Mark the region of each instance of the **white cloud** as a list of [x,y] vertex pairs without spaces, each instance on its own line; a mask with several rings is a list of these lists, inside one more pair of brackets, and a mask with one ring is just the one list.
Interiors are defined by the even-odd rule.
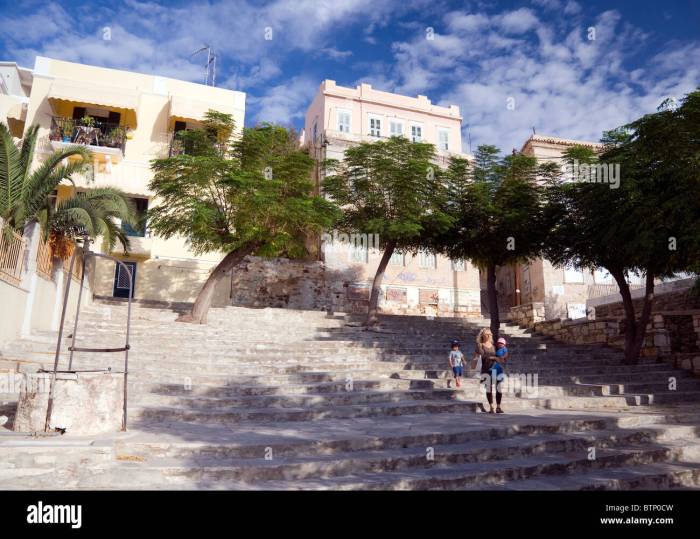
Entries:
[[[36,7],[36,12],[30,15],[6,15],[0,18],[8,55],[24,64],[32,65],[36,54],[98,65],[177,76],[192,80],[201,79],[200,60],[191,58],[191,54],[205,43],[210,44],[218,54],[219,62],[235,64],[237,73],[232,80],[248,82],[253,77],[262,77],[264,81],[280,74],[279,59],[293,51],[310,52],[324,48],[329,55],[341,59],[348,53],[326,45],[339,25],[347,25],[361,18],[369,23],[383,21],[394,8],[390,0],[277,0],[261,7],[252,0],[195,1],[182,8],[150,1],[129,0],[124,3],[95,13],[77,9],[69,15],[57,2],[51,2]],[[102,41],[102,30],[105,26],[112,30],[112,41]]]
[[254,116],[255,122],[274,122],[284,124],[290,124],[295,120],[302,119],[308,106],[319,87],[320,82],[304,76],[298,76],[290,79],[285,83],[270,87],[261,97],[249,96],[249,101],[255,111]]
[[530,30],[537,26],[539,24],[539,20],[530,9],[524,8],[517,9],[519,10],[507,12],[497,18],[497,23],[501,30],[510,34],[521,34]]
[[[420,38],[393,44],[394,66],[387,74],[398,91],[410,95],[425,94],[442,104],[460,105],[466,131],[468,125],[474,144],[497,144],[505,151],[520,147],[535,126],[537,132],[572,138],[598,140],[604,130],[614,128],[654,109],[668,95],[679,97],[695,88],[700,80],[700,42],[673,44],[641,66],[634,56],[647,42],[649,35],[623,20],[616,10],[601,12],[589,25],[572,16],[581,10],[577,3],[539,0],[536,4],[547,9],[557,9],[565,15],[543,22],[528,8],[489,15],[465,12],[451,12],[444,16],[445,31],[430,42]],[[588,40],[587,26],[595,27],[595,40]],[[514,100],[515,107],[507,107]]]
[[353,55],[352,51],[346,50],[345,51],[337,49],[333,47],[327,47],[320,50],[322,54],[327,56],[332,59],[337,60],[344,59]]

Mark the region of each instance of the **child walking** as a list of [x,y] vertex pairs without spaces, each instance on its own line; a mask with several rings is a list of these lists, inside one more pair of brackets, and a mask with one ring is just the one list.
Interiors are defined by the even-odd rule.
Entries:
[[461,379],[463,375],[464,363],[464,354],[460,350],[459,341],[455,340],[451,342],[451,350],[449,356],[449,363],[455,379],[455,384],[457,388],[461,388]]

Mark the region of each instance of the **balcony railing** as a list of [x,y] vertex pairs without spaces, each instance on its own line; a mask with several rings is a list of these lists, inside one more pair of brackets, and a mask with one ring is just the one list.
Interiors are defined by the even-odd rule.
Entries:
[[127,223],[123,222],[121,225],[121,229],[127,237],[145,237],[145,226],[143,226],[138,229],[133,227]]
[[39,243],[36,260],[36,269],[39,274],[48,280],[52,280],[53,259],[52,250],[48,242],[43,239],[43,235],[41,235],[39,239]]
[[24,253],[26,246],[26,240],[19,234],[5,226],[2,219],[0,217],[0,280],[5,281],[17,286],[20,284],[22,276]]
[[94,118],[90,120],[79,120],[63,117],[53,117],[49,137],[51,141],[120,149],[123,154],[126,141],[126,128],[118,124],[95,120]]
[[170,132],[167,134],[168,144],[168,156],[173,157],[181,155],[191,154],[194,147],[194,143],[191,138],[177,136],[184,131],[179,131],[177,132]]

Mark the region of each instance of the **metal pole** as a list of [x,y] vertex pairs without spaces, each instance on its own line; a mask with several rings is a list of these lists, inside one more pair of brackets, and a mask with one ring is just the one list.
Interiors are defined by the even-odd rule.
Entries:
[[127,406],[128,384],[128,357],[130,345],[129,346],[130,326],[131,308],[133,292],[133,276],[131,270],[126,265],[119,261],[126,268],[129,278],[129,293],[128,300],[127,323],[126,333],[125,352],[124,378],[123,397],[123,421],[122,430],[127,431]]
[[89,238],[85,237],[84,242],[84,250],[82,264],[82,270],[80,286],[77,304],[76,314],[74,324],[74,330],[72,336],[72,341],[70,349],[69,362],[68,371],[72,370],[72,364],[77,331],[81,303],[85,276],[85,269],[87,257],[90,255],[89,246]]

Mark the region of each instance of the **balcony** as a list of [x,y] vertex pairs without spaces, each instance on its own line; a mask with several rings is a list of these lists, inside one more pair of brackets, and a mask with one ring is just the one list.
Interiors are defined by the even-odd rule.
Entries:
[[[133,236],[129,235],[129,255],[135,257],[151,258],[152,238],[144,236]],[[117,242],[114,249],[114,253],[122,253],[122,248],[121,243]]]
[[[126,223],[121,223],[121,229],[128,238],[130,244],[129,251],[129,255],[137,257],[145,257],[147,258],[151,256],[152,238],[146,235],[145,226],[139,229],[135,229]],[[114,253],[122,253],[122,247],[121,243],[117,242],[113,250]]]
[[184,141],[180,138],[179,138],[175,132],[171,132],[167,134],[169,142],[168,147],[168,157],[174,157],[180,155],[186,154],[185,145]]
[[166,137],[168,148],[168,157],[173,157],[181,155],[192,155],[207,151],[210,147],[210,144],[205,142],[197,136],[196,129],[188,129],[167,133]]
[[127,128],[118,124],[100,121],[90,117],[86,117],[80,120],[65,117],[53,116],[49,138],[53,148],[57,149],[76,144],[84,145],[93,152],[117,157],[119,159],[123,158],[127,134]]

